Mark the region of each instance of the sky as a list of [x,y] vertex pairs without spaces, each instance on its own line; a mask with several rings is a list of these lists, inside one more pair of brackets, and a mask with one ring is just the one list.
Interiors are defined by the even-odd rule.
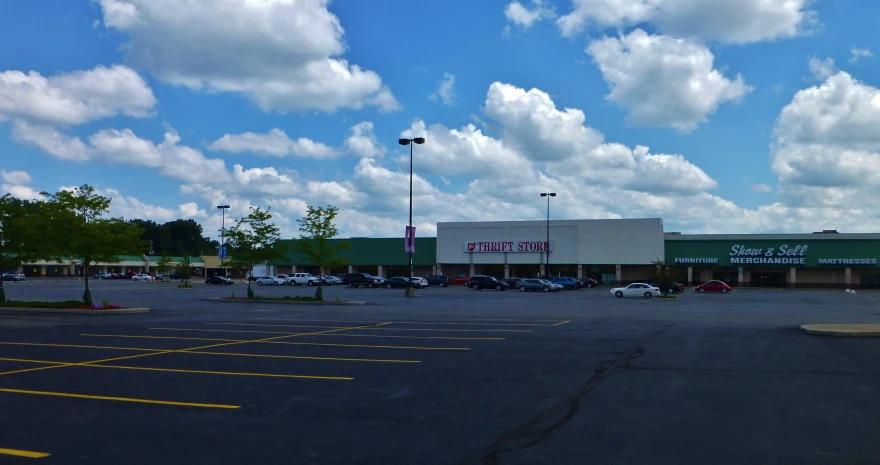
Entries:
[[208,235],[217,236],[223,218],[215,206],[228,203],[227,225],[254,207],[270,208],[285,237],[293,237],[308,205],[339,206],[338,226],[342,237],[394,237],[404,235],[409,206],[409,147],[398,145],[398,138],[426,137],[426,144],[413,146],[413,212],[419,237],[436,235],[436,222],[544,219],[548,211],[540,192],[557,192],[549,211],[553,219],[663,217],[665,230],[689,233],[786,233],[836,229],[842,232],[880,231],[880,121],[880,52],[874,18],[880,17],[880,2],[861,0],[577,0],[464,1],[236,0],[20,0],[0,2],[0,192],[24,198],[88,183],[112,199],[112,215],[163,222],[186,217],[200,222]]

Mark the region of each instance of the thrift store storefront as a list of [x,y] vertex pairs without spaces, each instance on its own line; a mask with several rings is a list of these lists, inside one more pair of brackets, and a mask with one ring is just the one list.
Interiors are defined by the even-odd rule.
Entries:
[[852,234],[830,233],[777,235],[685,235],[668,232],[665,236],[665,249],[666,263],[678,268],[690,287],[709,280],[721,280],[732,286],[751,287],[778,287],[880,289],[880,234]]

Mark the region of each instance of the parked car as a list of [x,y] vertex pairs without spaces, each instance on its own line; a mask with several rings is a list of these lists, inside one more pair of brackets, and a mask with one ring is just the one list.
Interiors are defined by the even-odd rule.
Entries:
[[139,273],[132,272],[128,272],[121,276],[121,279],[130,279],[137,275]]
[[507,284],[509,288],[514,289],[518,289],[521,281],[525,279],[526,278],[513,277],[512,278],[508,278],[501,280],[503,282]]
[[409,279],[413,282],[413,287],[418,289],[431,287],[428,281],[424,278],[418,277],[412,277]]
[[331,275],[327,275],[325,276],[321,276],[320,279],[324,285],[337,285],[342,283],[342,280],[336,276]]
[[273,276],[264,276],[262,277],[256,277],[255,281],[258,286],[269,285],[277,286],[283,283],[277,278]]
[[579,288],[579,283],[576,279],[569,277],[557,277],[550,281],[553,283],[562,285],[563,289],[570,290],[575,290]]
[[696,286],[695,290],[702,293],[709,292],[716,292],[727,293],[732,290],[731,286],[721,281],[717,280],[712,280],[704,283],[700,285]]
[[543,279],[541,280],[551,285],[551,287],[555,290],[563,290],[564,288],[565,287],[561,284],[552,282],[551,280]]
[[165,275],[157,273],[157,274],[154,275],[154,281],[164,281],[166,277],[165,276]]
[[213,276],[206,279],[204,283],[211,285],[231,285],[235,283],[232,279],[222,276]]
[[343,278],[343,284],[349,287],[373,287],[374,283],[374,280],[372,276],[366,273],[346,273]]
[[470,277],[465,276],[463,277],[457,277],[450,280],[450,285],[468,285],[470,278]]
[[280,274],[275,277],[277,278],[283,282],[283,285],[292,285],[292,281],[289,275],[285,274]]
[[472,290],[494,289],[497,291],[502,291],[507,290],[508,284],[498,280],[492,276],[476,275],[470,278],[468,285]]
[[405,288],[409,287],[409,280],[405,277],[393,277],[385,280],[384,287],[389,289],[396,288]]
[[647,299],[660,295],[660,289],[645,283],[633,283],[625,287],[614,288],[609,291],[610,294],[618,298],[629,297],[643,297]]
[[311,286],[318,285],[319,278],[314,276],[309,273],[296,273],[288,276],[288,282],[292,285],[304,285]]
[[581,278],[579,281],[581,285],[581,287],[591,288],[595,287],[599,285],[598,281],[592,278]]
[[142,274],[137,274],[131,277],[130,279],[134,281],[153,281],[153,277],[148,274],[146,274],[140,273]]
[[528,291],[538,291],[549,292],[557,290],[549,281],[533,278],[527,279],[520,279],[518,286],[519,291],[523,292]]
[[95,275],[96,279],[112,279],[112,275],[109,273],[104,272],[100,272]]
[[[685,290],[685,285],[678,282],[673,282],[666,291],[669,293],[681,292]],[[664,288],[658,283],[649,281],[648,284],[657,287]]]
[[371,276],[372,282],[371,284],[368,284],[368,287],[381,287],[386,283],[387,279],[379,276]]
[[25,281],[27,280],[25,276],[14,273],[3,273],[2,277],[2,281],[10,281],[14,282]]
[[446,276],[442,275],[435,275],[427,277],[427,282],[428,280],[429,285],[436,285],[442,287],[448,287],[451,283],[451,279]]

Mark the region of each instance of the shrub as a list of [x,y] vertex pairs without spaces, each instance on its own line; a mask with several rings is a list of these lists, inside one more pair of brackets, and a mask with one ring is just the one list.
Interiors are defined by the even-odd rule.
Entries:
[[322,286],[319,286],[315,294],[314,299],[317,301],[323,301],[323,293]]

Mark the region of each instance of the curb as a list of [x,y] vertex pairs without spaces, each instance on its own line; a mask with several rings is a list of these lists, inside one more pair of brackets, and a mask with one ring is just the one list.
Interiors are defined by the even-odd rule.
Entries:
[[365,305],[366,301],[345,301],[341,302],[329,301],[297,301],[289,300],[291,301],[275,300],[261,300],[257,299],[251,300],[233,300],[218,298],[208,298],[207,301],[211,302],[230,303],[253,304],[275,304],[298,305],[318,305],[322,306],[333,305]]
[[815,335],[832,336],[855,337],[880,337],[880,324],[814,324],[812,325],[803,325],[799,328],[807,334]]
[[0,311],[9,312],[38,313],[52,313],[75,314],[99,314],[103,315],[110,314],[124,314],[147,313],[151,310],[149,308],[141,307],[119,309],[99,310],[85,310],[83,309],[71,310],[44,308],[22,307],[0,307]]

